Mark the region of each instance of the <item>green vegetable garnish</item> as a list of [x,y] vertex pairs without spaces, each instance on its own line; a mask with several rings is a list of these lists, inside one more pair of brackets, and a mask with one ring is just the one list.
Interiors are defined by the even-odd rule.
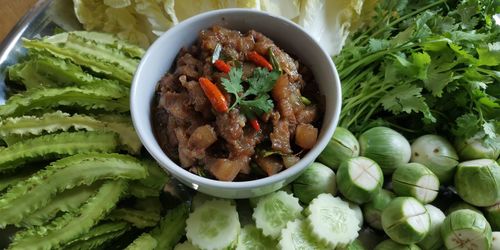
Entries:
[[223,78],[222,80],[222,84],[227,92],[233,94],[235,98],[235,100],[230,109],[232,109],[238,104],[243,113],[251,115],[255,114],[259,115],[263,113],[268,113],[273,109],[274,105],[268,93],[273,88],[276,81],[281,74],[277,71],[272,71],[270,72],[266,69],[258,67],[254,71],[252,77],[247,79],[248,85],[249,85],[248,89],[244,90],[242,76],[243,72],[241,67],[233,67],[229,73],[229,79]]

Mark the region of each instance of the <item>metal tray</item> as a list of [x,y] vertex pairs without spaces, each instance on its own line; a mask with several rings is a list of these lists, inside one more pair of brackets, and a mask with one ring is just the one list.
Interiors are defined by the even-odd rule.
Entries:
[[6,37],[0,44],[0,105],[4,104],[7,97],[8,89],[6,82],[6,70],[8,66],[16,63],[26,55],[26,51],[22,46],[22,42],[21,38],[37,38],[53,34],[56,28],[68,31],[82,29],[81,25],[78,21],[73,10],[73,1],[67,0],[39,0],[18,22]]
[[[26,55],[26,50],[22,46],[22,42],[21,38],[35,38],[53,34],[56,28],[68,31],[82,29],[82,28],[75,15],[73,9],[73,2],[69,0],[39,0],[17,23],[10,32],[0,44],[0,105],[4,104],[8,94],[8,87],[6,83],[7,73],[7,67],[18,62]],[[5,249],[9,243],[9,238],[16,230],[12,227],[8,227],[0,232],[0,249]]]

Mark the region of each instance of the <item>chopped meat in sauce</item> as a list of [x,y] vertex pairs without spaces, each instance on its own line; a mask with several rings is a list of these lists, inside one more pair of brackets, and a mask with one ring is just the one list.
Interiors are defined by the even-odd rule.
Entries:
[[[215,26],[200,32],[198,40],[193,46],[181,49],[171,70],[159,81],[156,91],[156,99],[152,108],[153,126],[160,145],[167,155],[187,170],[206,177],[224,181],[239,181],[256,179],[276,174],[285,169],[293,166],[310,149],[315,145],[321,124],[323,106],[311,71],[276,45],[272,40],[257,31],[251,30],[246,33]],[[258,92],[262,86],[253,91],[245,92],[255,84],[266,84],[267,80],[271,85],[263,92]],[[216,49],[220,50],[219,58],[212,58]],[[305,97],[312,103],[302,102]],[[222,110],[220,105],[227,105]]]

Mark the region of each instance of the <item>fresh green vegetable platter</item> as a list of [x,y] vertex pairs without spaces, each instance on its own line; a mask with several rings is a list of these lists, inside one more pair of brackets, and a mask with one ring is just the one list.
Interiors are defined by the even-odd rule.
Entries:
[[[187,9],[191,1],[122,1],[57,0],[39,2],[0,46],[0,167],[0,247],[14,249],[319,249],[500,249],[500,31],[500,3],[494,0],[428,1],[332,1],[310,0],[276,1],[203,1]],[[128,99],[131,78],[148,44],[159,34],[178,22],[199,12],[226,7],[256,8],[289,18],[305,28],[331,53],[342,81],[343,110],[338,128],[327,147],[299,178],[283,189],[265,196],[244,200],[225,200],[207,196],[187,189],[172,179],[144,152],[130,122]]]

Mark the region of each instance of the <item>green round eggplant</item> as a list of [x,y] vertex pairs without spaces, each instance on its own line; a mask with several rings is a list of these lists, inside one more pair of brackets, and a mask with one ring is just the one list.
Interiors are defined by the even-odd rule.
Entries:
[[373,228],[377,229],[382,230],[381,217],[382,212],[387,206],[395,197],[394,193],[385,189],[381,189],[378,193],[372,200],[368,202],[363,205],[363,212],[364,220],[367,224]]
[[347,199],[358,204],[361,204],[370,201],[380,190],[384,181],[383,173],[377,163],[370,159],[365,157],[357,157],[346,160],[342,163],[339,168],[336,176],[338,191]]
[[414,244],[423,240],[426,236],[430,229],[430,217],[425,206],[413,197],[397,197],[391,201],[387,207],[383,211],[381,220],[384,232],[394,241],[401,244]]
[[426,167],[419,163],[407,163],[396,169],[392,176],[392,187],[395,193],[399,196],[411,196],[425,204],[432,202],[437,197],[440,183],[438,177]]
[[443,245],[443,241],[442,239],[440,230],[446,216],[440,209],[432,205],[428,204],[425,207],[430,217],[430,229],[428,233],[424,239],[417,243],[422,249],[431,250],[437,250],[442,249]]
[[407,139],[395,130],[385,127],[374,127],[362,133],[359,138],[360,150],[360,155],[371,159],[379,164],[384,174],[390,174],[401,165],[409,162],[411,155],[411,148]]
[[336,180],[334,171],[321,163],[315,162],[311,164],[307,168],[296,180],[292,182],[293,194],[302,202],[307,204],[308,203],[322,193],[329,193],[335,196],[336,192]]
[[346,129],[341,127],[337,127],[332,137],[325,148],[318,157],[317,160],[322,163],[333,169],[337,170],[340,164],[344,161],[351,158],[359,156],[360,147],[358,141],[354,135],[350,131]]
[[475,206],[482,207],[491,206],[500,201],[500,166],[494,160],[488,159],[478,159],[480,160],[475,160],[463,162],[458,165],[454,182],[457,193],[463,200]]
[[499,230],[500,232],[500,203],[496,203],[495,205],[487,207],[484,209],[485,213],[485,216],[493,230]]
[[458,156],[453,146],[450,144],[448,140],[443,137],[437,135],[427,134],[429,135],[424,135],[416,139],[411,146],[411,162],[421,163],[437,175],[442,184],[447,183],[452,179],[456,167],[459,162],[458,160]]
[[418,246],[414,244],[408,244],[410,245],[402,244],[398,243],[392,240],[388,239],[379,243],[374,249],[375,250],[418,250],[422,249]]
[[494,143],[488,143],[486,139],[487,138],[484,133],[479,133],[474,136],[469,138],[460,138],[455,141],[455,146],[457,150],[460,160],[465,161],[469,160],[482,159],[491,159],[495,160],[499,157],[500,153],[500,148]]
[[472,210],[481,214],[483,214],[481,210],[480,210],[476,207],[469,204],[463,201],[459,200],[451,204],[445,212],[446,215],[448,215],[455,211],[462,209],[468,209]]
[[441,227],[441,234],[444,244],[447,249],[482,250],[487,250],[491,249],[492,241],[492,231],[488,222],[484,216],[472,210],[466,209],[462,209],[453,212],[446,217]]
[[492,232],[492,245],[491,249],[494,250],[500,250],[500,232],[496,231],[497,232]]

